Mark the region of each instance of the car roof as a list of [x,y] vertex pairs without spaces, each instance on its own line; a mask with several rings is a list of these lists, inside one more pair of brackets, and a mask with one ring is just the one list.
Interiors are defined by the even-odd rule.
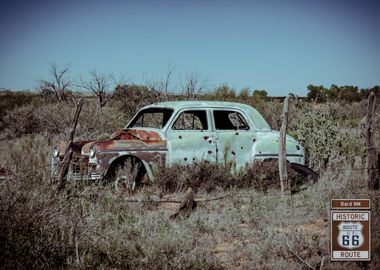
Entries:
[[177,110],[185,108],[207,108],[212,107],[229,108],[233,108],[243,110],[252,110],[252,107],[248,105],[240,103],[233,102],[211,101],[170,101],[166,102],[161,102],[149,105],[143,108],[161,107],[174,108],[172,109]]

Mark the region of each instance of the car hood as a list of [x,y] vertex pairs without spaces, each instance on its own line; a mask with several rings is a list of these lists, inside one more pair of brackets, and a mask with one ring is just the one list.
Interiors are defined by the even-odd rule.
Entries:
[[[72,147],[74,156],[75,155],[81,155],[81,153],[82,147],[90,142],[92,142],[88,140],[86,141],[77,141],[73,142],[73,146]],[[67,142],[61,141],[57,146],[59,150],[59,156],[64,156],[66,151],[67,146]]]
[[89,155],[90,147],[94,145],[97,150],[101,150],[112,149],[119,150],[119,148],[125,150],[126,147],[141,148],[142,151],[146,145],[162,145],[164,141],[166,147],[166,141],[162,132],[158,130],[145,128],[143,129],[138,128],[134,129],[129,129],[119,130],[113,133],[109,140],[103,140],[93,141],[89,142],[83,146],[81,151],[82,155]]

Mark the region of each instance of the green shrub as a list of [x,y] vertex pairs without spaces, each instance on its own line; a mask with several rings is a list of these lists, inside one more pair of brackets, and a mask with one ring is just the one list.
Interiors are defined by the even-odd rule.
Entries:
[[295,109],[289,117],[289,134],[295,137],[305,148],[309,166],[315,168],[325,167],[331,159],[338,155],[341,147],[343,138],[340,134],[336,121],[323,109],[313,109],[309,104],[305,104],[301,107]]

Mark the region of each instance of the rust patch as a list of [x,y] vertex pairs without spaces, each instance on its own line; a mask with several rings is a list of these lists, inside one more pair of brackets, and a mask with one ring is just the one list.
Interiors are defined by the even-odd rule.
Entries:
[[[77,141],[73,143],[73,147],[72,147],[74,155],[81,155],[81,153],[82,147],[92,141]],[[63,141],[62,141],[58,144],[59,152],[59,156],[62,157],[64,156],[66,151],[67,145],[67,143]]]
[[[163,140],[145,140],[147,141],[139,140],[108,140],[106,141],[98,141],[93,143],[97,150],[101,150],[124,151],[143,151],[156,150],[163,151],[167,150],[167,142]],[[89,148],[88,144],[85,146]]]
[[137,140],[135,139],[142,140],[161,140],[160,134],[154,131],[141,130],[133,129],[129,129],[125,130],[121,130],[117,131],[111,135],[111,140],[118,140],[116,139],[123,140]]
[[[151,152],[137,151],[135,152],[130,152],[133,156],[137,156],[136,157],[149,163],[162,165],[165,164],[166,158],[166,153]],[[163,164],[160,164],[161,163]]]

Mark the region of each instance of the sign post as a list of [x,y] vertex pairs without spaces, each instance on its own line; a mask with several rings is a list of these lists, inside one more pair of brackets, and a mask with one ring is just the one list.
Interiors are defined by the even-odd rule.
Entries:
[[337,209],[331,211],[331,261],[368,261],[372,258],[370,252],[371,246],[371,241],[370,234],[371,228],[370,211],[365,211],[365,209],[370,209],[370,203],[369,199],[332,199],[331,204],[331,209]]

